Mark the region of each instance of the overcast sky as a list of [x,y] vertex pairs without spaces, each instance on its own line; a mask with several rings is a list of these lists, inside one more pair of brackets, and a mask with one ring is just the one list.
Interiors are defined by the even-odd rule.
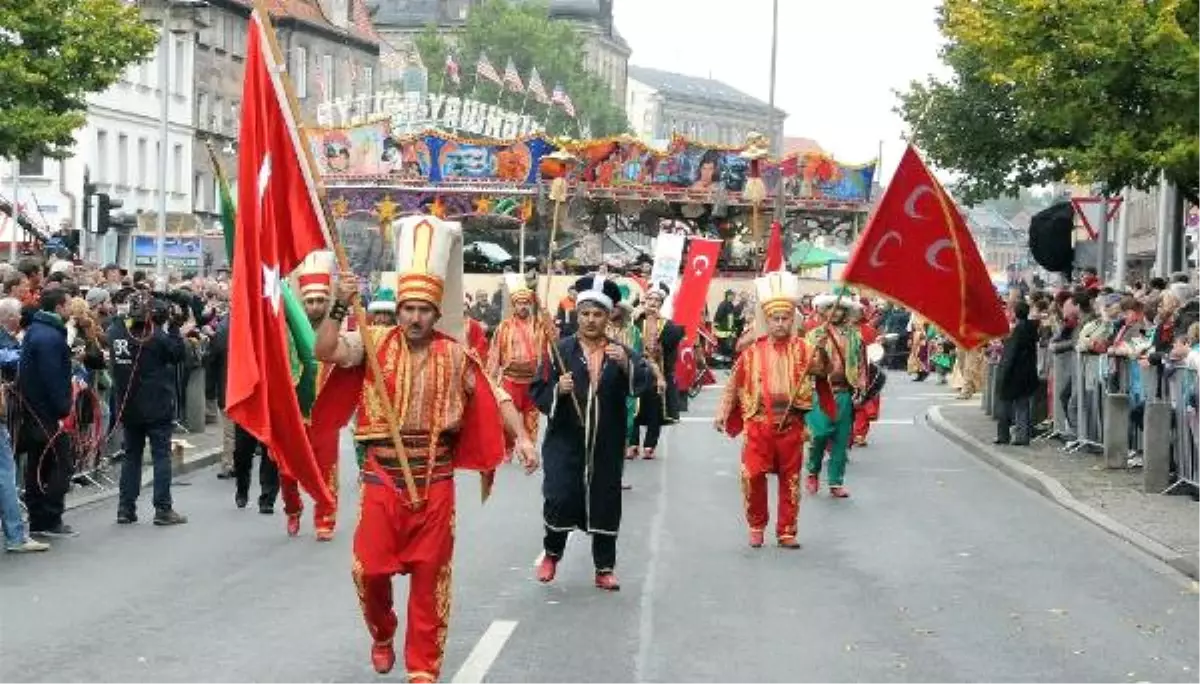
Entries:
[[[786,135],[811,137],[843,163],[861,163],[877,157],[880,140],[884,141],[882,179],[889,179],[903,149],[901,120],[891,111],[897,101],[891,90],[905,87],[913,79],[947,72],[936,56],[942,41],[934,22],[938,0],[779,0],[779,40],[775,104],[789,113],[785,125]],[[631,64],[720,80],[766,102],[769,92],[769,82],[772,0],[615,0],[615,25],[632,47]]]

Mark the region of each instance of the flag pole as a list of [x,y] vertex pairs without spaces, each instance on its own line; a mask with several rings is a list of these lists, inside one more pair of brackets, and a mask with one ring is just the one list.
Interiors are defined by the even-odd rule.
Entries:
[[[400,425],[393,402],[389,401],[375,347],[375,343],[368,331],[368,322],[365,310],[360,301],[356,301],[353,308],[363,344],[365,359],[372,378],[369,386],[380,400],[402,473],[406,488],[409,493],[409,506],[414,509],[422,505],[408,458],[400,437]],[[334,228],[335,222],[326,200],[326,190],[320,179],[319,171],[313,159],[305,130],[299,123],[299,108],[289,76],[285,71],[280,74],[288,104],[295,122],[301,146],[300,155],[308,167],[329,231],[329,239],[342,273],[352,273],[345,250]],[[284,64],[281,49],[271,21],[266,0],[254,0],[255,11],[259,13],[272,54],[274,69]]]

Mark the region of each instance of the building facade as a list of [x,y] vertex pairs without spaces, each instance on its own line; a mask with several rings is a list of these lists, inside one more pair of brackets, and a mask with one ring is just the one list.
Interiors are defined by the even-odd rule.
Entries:
[[[253,0],[208,0],[210,21],[197,35],[194,88],[196,137],[192,153],[197,161],[190,179],[194,201],[192,209],[209,234],[204,249],[213,251],[213,265],[227,263],[219,236],[219,206],[215,171],[209,159],[208,148],[214,149],[222,170],[232,184],[236,182],[237,168],[236,148],[242,94],[246,38]],[[373,28],[365,0],[271,0],[271,14],[304,123],[315,123],[317,106],[326,99],[374,92],[379,72],[380,39]]]
[[[615,28],[613,17],[613,0],[550,0],[549,15],[551,19],[571,22],[581,38],[585,69],[605,81],[611,90],[614,104],[622,105],[626,99],[627,68],[632,49]],[[462,31],[472,7],[482,4],[482,0],[369,0],[375,26],[386,41],[404,50],[412,44],[413,38],[431,24],[437,26],[441,34],[451,41]],[[472,68],[477,55],[460,56],[464,69]],[[502,69],[505,55],[489,55]],[[554,83],[547,83],[547,88],[553,87]]]
[[973,207],[963,212],[969,230],[989,271],[996,273],[1002,273],[1009,269],[1021,270],[1030,266],[1032,262],[1028,246],[1028,229],[1020,230],[1014,224],[992,209],[984,207]]
[[775,151],[780,150],[786,112],[777,108],[773,112],[768,104],[719,81],[636,66],[629,66],[626,112],[635,135],[647,143],[664,147],[673,134],[677,133],[707,144],[732,146],[744,143],[747,134],[753,131],[767,134]]
[[[20,162],[19,201],[29,219],[53,232],[65,227],[78,228],[84,225],[83,190],[85,173],[98,191],[124,203],[118,214],[155,216],[159,206],[159,156],[164,147],[168,158],[165,183],[168,216],[190,216],[193,200],[190,178],[193,165],[194,111],[192,86],[193,80],[195,41],[189,25],[173,19],[172,31],[165,53],[160,40],[150,59],[130,67],[108,90],[88,96],[87,123],[75,132],[74,156],[61,161],[37,158]],[[128,260],[128,236],[112,231],[103,236],[80,234],[80,250],[85,257],[103,262]],[[162,103],[164,88],[169,99],[169,126],[165,146],[161,136]],[[5,198],[11,195],[13,186],[12,163],[6,163],[1,181]],[[165,84],[159,76],[163,59],[167,60],[168,76]]]

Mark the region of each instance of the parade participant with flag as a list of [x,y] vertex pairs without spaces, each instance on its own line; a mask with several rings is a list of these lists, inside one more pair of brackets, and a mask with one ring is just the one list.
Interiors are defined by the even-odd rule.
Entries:
[[823,378],[828,367],[822,350],[811,345],[795,332],[795,303],[800,293],[799,279],[788,271],[778,271],[756,279],[759,304],[765,317],[767,333],[744,350],[735,363],[716,415],[715,428],[735,438],[745,431],[746,438],[742,453],[741,479],[744,509],[749,527],[749,545],[761,548],[769,518],[766,474],[775,473],[778,479],[778,509],[776,533],[779,546],[790,549],[801,548],[797,538],[803,446],[806,439],[805,415],[832,400]]
[[[366,623],[373,640],[371,659],[377,673],[390,672],[395,660],[393,640],[398,624],[392,601],[392,575],[411,575],[404,654],[409,681],[436,681],[441,670],[450,609],[456,469],[474,470],[483,474],[485,495],[506,451],[506,432],[515,438],[517,452],[528,473],[536,469],[538,456],[508,396],[492,385],[477,357],[452,335],[439,331],[445,292],[457,290],[453,303],[461,302],[462,258],[461,232],[431,215],[402,218],[396,232],[398,325],[371,325],[365,330],[343,332],[340,325],[359,292],[355,278],[344,276],[328,318],[319,328],[316,347],[318,358],[336,364],[314,407],[314,439],[339,430],[355,412],[354,438],[362,450],[360,516],[353,543],[353,575]],[[380,397],[368,377],[377,373],[391,397]],[[368,339],[375,350],[375,361],[366,357]]]
[[[864,367],[865,379],[865,390],[855,401],[852,431],[852,447],[863,447],[867,445],[871,423],[877,420],[880,414],[881,397],[880,393],[885,377],[877,363],[882,357],[882,348],[878,347],[879,332],[872,323],[864,300],[860,300],[860,309],[852,315],[851,323],[858,326],[862,344],[866,346],[867,363]],[[871,350],[876,346],[879,359],[871,360]]]
[[628,347],[610,339],[606,331],[613,308],[621,301],[621,292],[614,281],[596,273],[576,281],[579,333],[557,341],[557,352],[543,364],[531,389],[539,408],[549,419],[543,449],[545,476],[543,487],[544,554],[537,567],[537,579],[543,583],[553,581],[570,532],[576,528],[591,534],[596,587],[612,592],[621,588],[615,574],[616,544],[621,518],[621,478],[626,435],[627,397],[642,393],[650,380],[650,373],[642,358]]
[[[646,292],[644,312],[633,322],[639,333],[641,348],[637,350],[643,355],[655,378],[655,383],[638,397],[629,450],[627,457],[636,458],[640,449],[642,457],[649,460],[654,458],[662,427],[679,421],[679,391],[675,384],[674,371],[678,356],[679,348],[685,333],[683,328],[662,316],[662,306],[670,292],[668,286],[655,282]],[[641,443],[641,428],[646,427],[645,441]]]
[[825,322],[809,331],[807,337],[809,344],[823,352],[828,360],[828,378],[833,394],[834,404],[815,407],[806,418],[811,437],[806,488],[809,493],[816,494],[819,489],[819,478],[825,456],[829,453],[829,468],[827,479],[831,496],[838,498],[848,498],[849,492],[843,482],[852,433],[855,397],[866,390],[866,349],[858,328],[851,318],[861,310],[857,295],[844,286],[835,289],[833,293],[820,295],[814,298],[814,307],[822,313]]
[[699,367],[696,356],[699,336],[709,286],[715,274],[722,241],[713,239],[689,238],[680,283],[674,298],[672,312],[672,321],[684,328],[685,336],[681,344],[675,377],[677,389],[682,393],[688,392],[696,380]]
[[[332,290],[332,277],[335,259],[333,253],[325,250],[311,253],[301,266],[297,275],[297,282],[305,313],[314,331],[322,323],[328,314]],[[337,511],[339,446],[337,439],[327,439],[322,442],[310,438],[310,442],[319,467],[332,496],[332,506],[316,505],[314,512],[314,525],[316,538],[319,542],[333,540]],[[299,534],[303,505],[296,479],[282,475],[280,482],[288,535],[295,536]],[[318,364],[312,388],[308,390],[313,401],[332,368],[327,364]],[[302,400],[302,410],[307,415],[311,409],[311,400],[306,408]]]
[[535,310],[536,294],[523,274],[507,273],[504,278],[509,300],[509,314],[497,326],[487,360],[488,375],[510,395],[524,422],[525,429],[532,441],[537,442],[540,413],[530,394],[530,384],[554,336],[541,316]]

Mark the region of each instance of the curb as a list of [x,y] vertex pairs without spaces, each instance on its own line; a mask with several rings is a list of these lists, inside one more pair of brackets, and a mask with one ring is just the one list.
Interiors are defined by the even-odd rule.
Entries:
[[[211,466],[219,461],[223,451],[223,447],[212,447],[198,450],[193,458],[185,460],[181,466],[172,469],[172,481],[181,476]],[[85,507],[116,497],[118,493],[118,487],[114,486],[67,502],[65,508],[66,512]],[[152,485],[153,481],[152,469],[146,468],[141,480],[143,487]]]
[[935,406],[928,409],[926,418],[931,427],[975,456],[1037,492],[1088,521],[1193,579],[1200,579],[1200,565],[1197,558],[1179,552],[1115,520],[1094,508],[1079,501],[1057,480],[1026,464],[1010,457],[987,445],[950,422],[943,416],[941,407]]

